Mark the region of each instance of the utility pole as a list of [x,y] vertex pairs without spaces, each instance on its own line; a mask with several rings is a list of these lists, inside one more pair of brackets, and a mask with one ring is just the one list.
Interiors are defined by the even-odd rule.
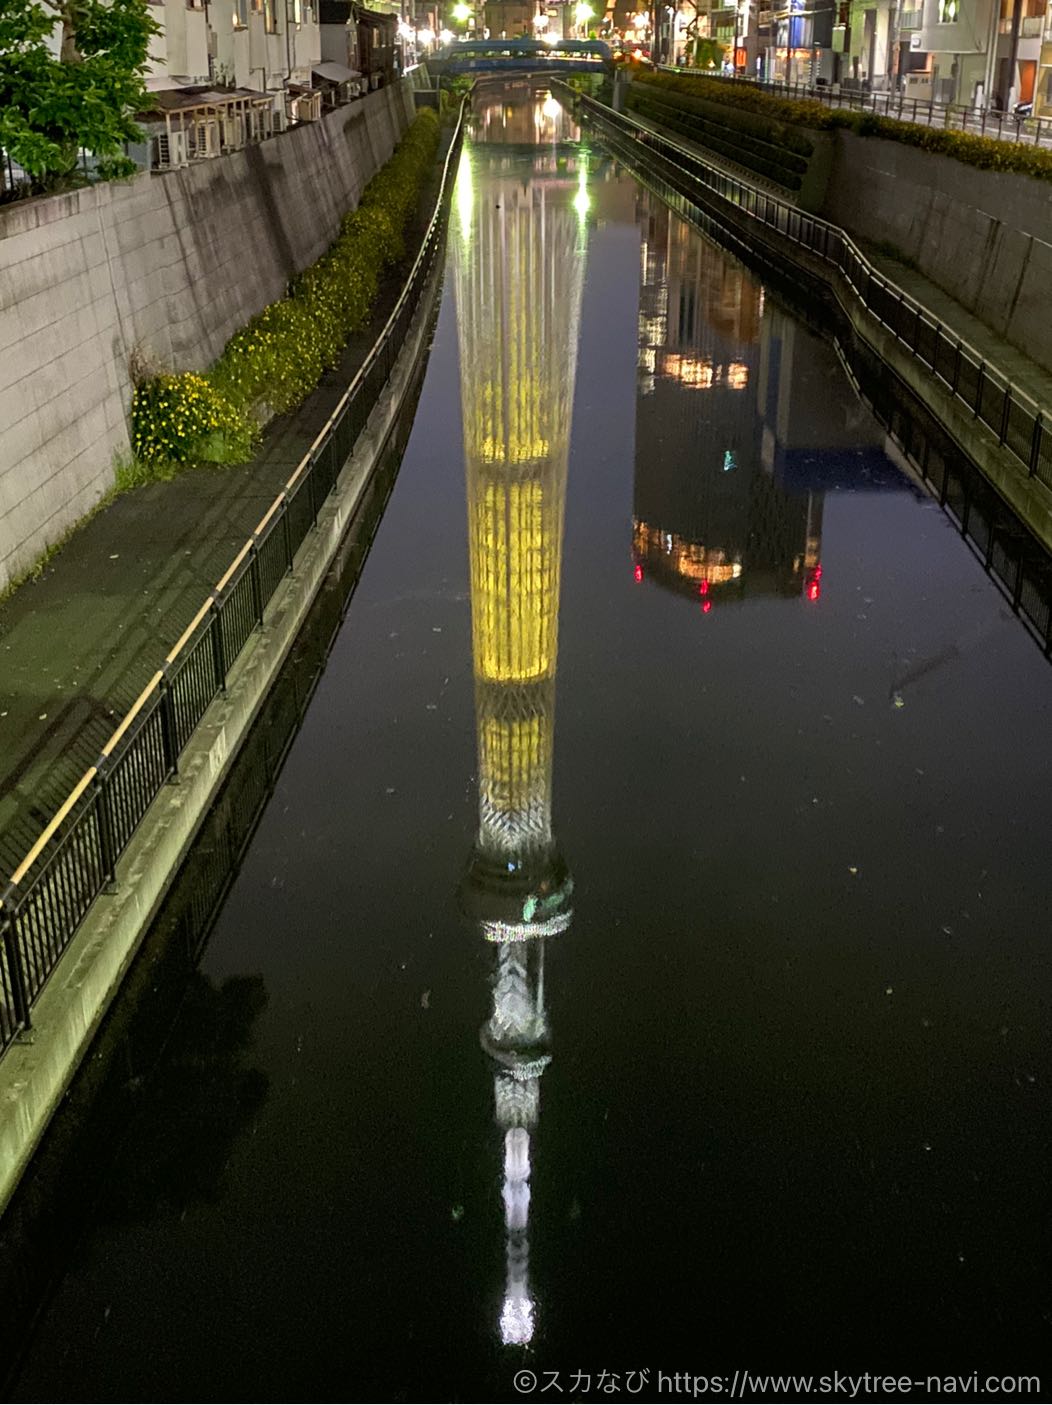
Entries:
[[1023,0],[1014,0],[1011,24],[1010,43],[1006,81],[1007,94],[1005,98],[1005,110],[1011,114],[1016,102],[1016,72]]
[[981,105],[984,111],[991,107],[996,73],[996,56],[998,44],[1000,17],[1000,0],[990,0],[990,20],[988,28],[986,59],[984,71],[983,92]]
[[889,86],[889,92],[893,94],[897,92],[898,82],[899,56],[897,38],[897,29],[898,7],[896,0],[891,0],[888,15],[888,28],[886,69]]

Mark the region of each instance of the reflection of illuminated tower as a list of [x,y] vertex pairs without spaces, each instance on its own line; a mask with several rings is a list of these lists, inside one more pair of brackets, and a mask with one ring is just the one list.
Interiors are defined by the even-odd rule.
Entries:
[[584,255],[580,229],[586,193],[576,174],[538,178],[525,160],[525,180],[502,158],[485,171],[485,148],[476,143],[462,165],[457,193],[462,239],[457,248],[456,282],[466,469],[479,770],[479,825],[475,849],[461,888],[463,906],[495,949],[492,1012],[480,1035],[493,1063],[496,1119],[504,1137],[503,1192],[508,1270],[500,1326],[505,1343],[525,1343],[533,1335],[533,1304],[528,1277],[528,1226],[531,1137],[538,1117],[540,1078],[550,1058],[544,992],[545,940],[570,925],[571,878],[552,836],[551,803],[559,581],[568,452]]

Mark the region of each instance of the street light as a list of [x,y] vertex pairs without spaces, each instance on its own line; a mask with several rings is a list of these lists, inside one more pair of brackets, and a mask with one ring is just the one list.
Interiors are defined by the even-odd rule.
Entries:
[[452,13],[454,19],[460,22],[465,22],[471,18],[472,14],[471,6],[465,3],[458,3],[454,5]]
[[575,23],[580,29],[585,29],[589,20],[594,17],[594,11],[591,6],[586,0],[582,0],[576,6],[574,11]]

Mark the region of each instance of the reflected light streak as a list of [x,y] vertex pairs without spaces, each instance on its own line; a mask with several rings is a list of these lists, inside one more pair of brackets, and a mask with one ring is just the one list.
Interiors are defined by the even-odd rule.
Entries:
[[580,166],[578,172],[578,188],[573,201],[574,207],[577,212],[579,219],[584,222],[591,204],[587,188],[588,174],[587,160],[582,152]]
[[462,239],[466,246],[470,240],[473,202],[472,178],[473,176],[467,143],[462,148],[458,171],[456,190],[456,199],[459,225]]

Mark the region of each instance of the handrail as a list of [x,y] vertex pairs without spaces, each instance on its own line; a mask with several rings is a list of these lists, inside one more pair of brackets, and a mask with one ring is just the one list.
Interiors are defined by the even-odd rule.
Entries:
[[[581,105],[598,110],[603,120],[614,120],[649,138],[658,140],[689,160],[694,166],[703,168],[715,179],[714,184],[731,185],[762,200],[766,210],[773,206],[825,233],[826,246],[832,238],[841,243],[868,277],[894,293],[903,305],[923,314],[939,330],[945,325],[937,315],[897,284],[887,275],[874,267],[851,237],[843,228],[786,201],[728,173],[705,158],[697,149],[688,147],[670,135],[629,117],[586,95],[580,95]],[[955,346],[968,353],[984,368],[984,375],[993,371],[1017,397],[1027,402],[1035,416],[1042,413],[1041,406],[1028,392],[1015,385],[1007,374],[989,363],[986,356],[954,330],[951,338]],[[766,224],[772,223],[749,208],[746,213]],[[778,233],[784,233],[794,242],[802,242],[790,233],[779,228]],[[814,249],[815,254],[832,262],[820,249]]]
[[[164,782],[176,774],[179,756],[213,698],[225,689],[227,669],[237,658],[283,575],[292,569],[293,554],[317,520],[317,503],[327,496],[364,428],[375,397],[387,380],[438,255],[455,162],[463,136],[470,93],[462,99],[429,223],[400,294],[363,363],[285,484],[100,751],[97,761],[84,772],[15,870],[0,903],[0,1052],[30,1021],[30,1008],[94,899],[114,877],[115,863]],[[284,536],[284,555],[280,575],[267,551],[268,543]],[[308,519],[302,520],[303,487],[310,486]],[[299,519],[294,543],[289,520],[294,511]],[[241,583],[252,586],[249,600]]]

